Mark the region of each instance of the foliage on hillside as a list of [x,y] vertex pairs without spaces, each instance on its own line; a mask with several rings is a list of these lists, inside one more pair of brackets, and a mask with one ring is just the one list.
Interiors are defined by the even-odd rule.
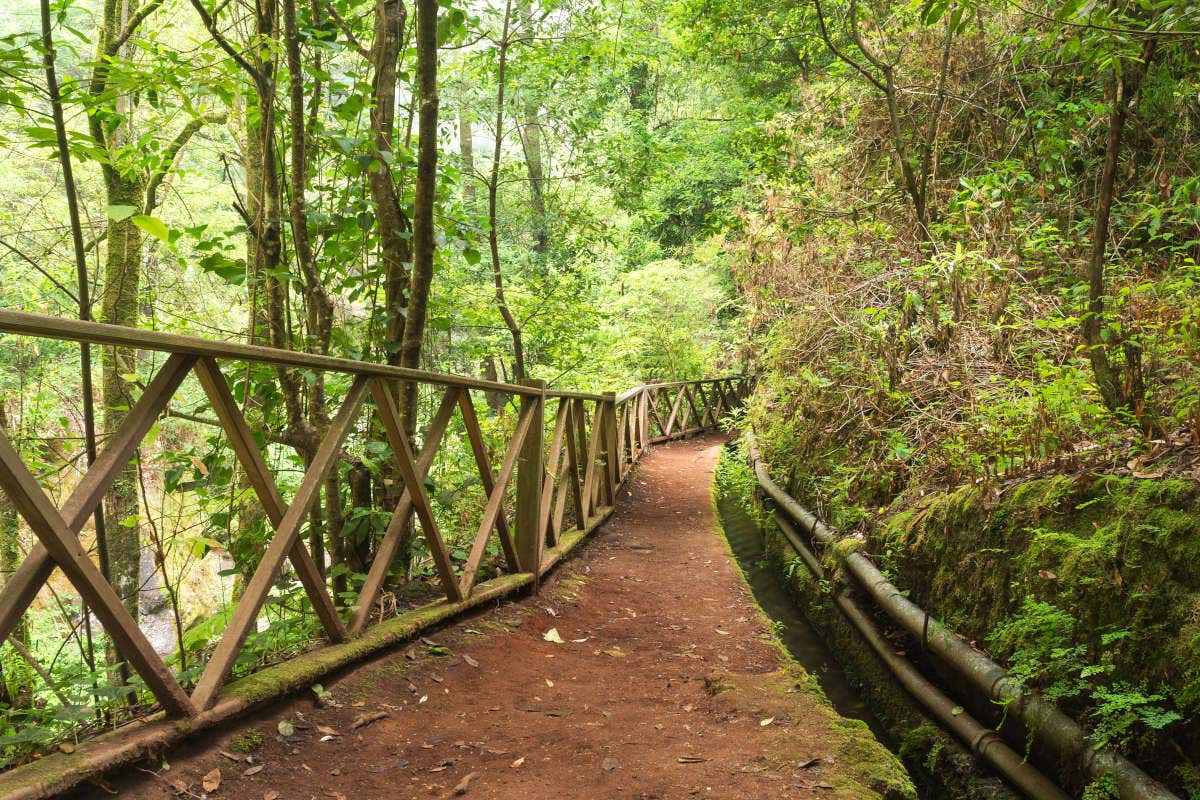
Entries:
[[[749,417],[776,478],[841,531],[864,536],[901,585],[967,634],[991,641],[1036,687],[1067,690],[1060,698],[1104,739],[1132,749],[1195,794],[1194,618],[1200,579],[1187,564],[1197,540],[1195,495],[1200,466],[1200,204],[1194,3],[813,2],[768,4],[752,13],[737,3],[681,3],[692,21],[686,38],[749,97],[771,97],[763,124],[780,143],[776,168],[760,171],[757,199],[739,205],[740,228],[726,243],[750,315],[751,345],[762,379]],[[1047,485],[1061,489],[1050,507],[1039,500]]]

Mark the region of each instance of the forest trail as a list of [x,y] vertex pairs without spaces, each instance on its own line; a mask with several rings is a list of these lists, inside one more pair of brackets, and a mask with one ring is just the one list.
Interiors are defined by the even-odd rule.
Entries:
[[[122,799],[204,796],[204,776],[220,769],[220,786],[208,795],[244,799],[476,797],[485,798],[724,798],[831,797],[847,784],[840,774],[854,759],[841,757],[848,740],[861,748],[864,732],[847,728],[804,679],[799,690],[734,564],[713,514],[710,485],[724,437],[708,436],[656,447],[623,486],[617,511],[589,545],[531,597],[477,615],[327,682],[328,702],[318,707],[313,697],[295,697],[165,755],[171,769],[106,778]],[[286,719],[295,731],[285,742],[277,730]]]

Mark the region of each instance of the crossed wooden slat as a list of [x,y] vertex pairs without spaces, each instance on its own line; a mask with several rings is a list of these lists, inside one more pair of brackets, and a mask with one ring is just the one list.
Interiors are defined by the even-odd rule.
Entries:
[[[412,497],[406,483],[361,589],[349,628],[351,633],[356,635],[364,629],[369,619],[371,609],[381,591],[401,543],[413,506]],[[451,386],[444,393],[440,404],[427,430],[423,444],[415,463],[416,476],[423,487],[425,479],[460,397],[460,390]],[[458,596],[457,581],[452,579],[448,582],[443,579],[443,586],[452,599]],[[432,541],[426,531],[427,541]],[[437,545],[431,543],[431,550]]]
[[583,487],[585,520],[594,514],[599,505],[602,481],[599,460],[603,421],[603,410],[598,402],[594,412],[591,425],[592,434],[589,440],[583,425],[584,404],[579,400],[576,409],[579,413],[579,434],[581,442],[587,442],[587,452]]
[[[563,398],[560,402],[560,414],[565,414],[564,427],[564,437],[566,454],[565,467],[575,524],[581,529],[585,527],[587,518],[582,484],[580,480],[580,454],[583,449],[582,440],[578,438],[579,429],[575,421],[581,417],[582,402]],[[557,498],[555,502],[551,530],[552,539],[551,544],[557,544],[562,528],[566,505],[567,492],[562,489],[560,484]],[[561,472],[555,477],[561,477]]]
[[552,546],[556,544],[561,528],[555,525],[556,509],[561,508],[565,509],[565,492],[560,489],[558,493],[558,504],[555,503],[555,490],[563,474],[563,462],[565,433],[570,424],[570,406],[567,400],[561,399],[556,414],[555,425],[546,462],[547,470],[544,479],[539,509],[541,516],[539,523],[539,534],[544,542]]
[[662,394],[660,389],[649,389],[651,399],[648,409],[658,426],[661,435],[667,435],[667,429],[660,416],[658,407],[662,399]]
[[677,420],[678,414],[683,397],[683,387],[679,387],[677,391],[676,396],[672,404],[668,419],[665,435],[670,435]]
[[[218,365],[209,357],[196,362],[195,372],[224,431],[230,444],[271,524],[278,531],[284,519],[287,508],[274,481],[250,429],[241,412]],[[288,552],[288,557],[312,602],[316,613],[330,639],[335,642],[345,641],[347,632],[328,592],[322,575],[302,541],[297,536]]]
[[111,586],[83,550],[77,537],[120,471],[124,467],[190,369],[195,357],[177,354],[169,357],[60,511],[52,503],[5,436],[0,432],[0,485],[40,540],[0,592],[0,641],[5,640],[57,565],[92,609],[121,652],[170,715],[186,715],[193,709],[186,693],[148,641]]
[[[534,403],[523,408],[493,486],[488,494],[488,501],[470,552],[463,568],[459,584],[460,592],[465,596],[469,595],[475,581],[492,529],[497,527],[497,521],[502,515],[504,495],[514,473],[519,453],[529,431],[538,408]],[[538,564],[519,564],[516,568],[529,572],[537,572]],[[517,561],[515,548],[510,559],[512,565]],[[505,542],[506,538],[502,533],[501,540]]]
[[[260,610],[286,558],[297,552],[293,563],[302,579],[311,560],[306,551],[299,556],[296,547],[300,530],[328,472],[340,453],[343,442],[353,426],[371,379],[360,375],[355,378],[337,414],[328,427],[291,502],[275,527],[275,533],[267,546],[251,579],[247,582],[222,635],[192,694],[192,701],[201,711],[210,708],[233,666],[242,645],[256,622]],[[318,609],[330,602],[322,580],[309,594]],[[345,637],[340,620],[333,627],[339,637]],[[259,481],[267,481],[266,473],[258,473]],[[211,371],[216,366],[210,364],[208,378],[213,384]]]
[[637,411],[642,406],[637,404],[642,395],[636,395],[627,401],[624,408],[625,430],[625,439],[629,444],[629,458],[625,465],[625,472],[627,476],[637,460],[638,453],[641,453],[641,441],[637,439],[642,430],[637,421]]
[[[459,394],[459,407],[472,449],[484,492],[490,499],[496,490],[497,480],[493,472],[475,410],[469,391],[464,388]],[[520,571],[516,550],[511,532],[503,513],[496,513],[494,520],[494,525],[504,551],[507,563],[513,571]],[[507,484],[500,491],[501,498],[507,487]],[[519,451],[519,443],[515,447]]]

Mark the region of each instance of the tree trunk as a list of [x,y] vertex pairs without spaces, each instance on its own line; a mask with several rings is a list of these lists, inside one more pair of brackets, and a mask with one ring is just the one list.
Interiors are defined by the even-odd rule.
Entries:
[[[109,579],[134,619],[138,618],[140,581],[141,545],[137,469],[132,462],[123,467],[106,495],[104,506],[108,553]],[[139,307],[138,297],[142,256],[142,231],[129,219],[119,221],[109,220],[100,320],[112,324],[137,327]],[[137,351],[130,348],[105,346],[102,351],[102,427],[106,435],[113,435],[123,423],[135,399],[130,392],[137,369]],[[140,205],[144,189],[140,181],[127,179],[112,170],[107,177],[107,202],[111,205]],[[109,651],[109,664],[120,658],[114,651]]]
[[[401,367],[419,368],[428,302],[433,276],[435,251],[434,208],[436,200],[437,134],[439,103],[437,83],[437,0],[416,0],[416,38],[419,109],[418,136],[418,160],[415,186],[412,247],[413,259],[401,352]],[[417,415],[417,383],[405,380],[400,400],[400,414],[406,430],[410,435],[415,431]]]
[[[141,538],[137,467],[130,462],[121,469],[105,497],[104,508],[108,578],[135,622],[139,616],[141,572]],[[139,292],[142,263],[142,231],[127,214],[125,219],[108,218],[100,320],[110,324],[137,327],[139,311]],[[122,425],[134,400],[130,390],[137,372],[137,351],[129,348],[103,347],[101,361],[102,430],[110,436]],[[121,55],[122,48],[112,49],[130,18],[137,14],[137,0],[109,0],[105,5],[97,57],[89,92],[95,98],[108,92],[106,59]],[[107,205],[142,210],[147,186],[143,177],[108,161],[102,165]],[[115,102],[120,122],[112,125],[93,112],[89,119],[92,138],[112,155],[137,137],[129,123],[133,116],[129,98],[121,93]],[[118,664],[122,659],[110,642],[106,649],[108,664]],[[120,681],[128,679],[128,671],[122,667]]]
[[394,137],[398,62],[405,38],[406,8],[402,0],[375,0],[374,39],[370,53],[370,61],[373,69],[370,126],[373,146],[381,162],[368,172],[368,187],[375,206],[384,272],[385,316],[384,334],[385,360],[392,365],[400,365],[409,283],[409,265],[413,257],[410,242],[411,224],[402,202],[401,193],[391,167],[395,145]]
[[[532,215],[532,229],[535,253],[544,255],[548,246],[547,218],[544,196],[544,170],[542,150],[542,130],[538,120],[539,106],[530,92],[522,92],[523,120],[519,127],[530,190],[530,203]],[[519,15],[523,33],[527,36],[533,35],[533,18],[530,0],[519,0]]]
[[1148,39],[1143,47],[1143,56],[1139,64],[1126,59],[1112,81],[1112,99],[1105,148],[1105,158],[1098,190],[1093,223],[1091,248],[1086,268],[1088,283],[1088,302],[1081,329],[1097,385],[1104,403],[1112,411],[1133,413],[1146,426],[1149,421],[1143,414],[1144,390],[1141,372],[1140,350],[1134,343],[1124,342],[1124,377],[1113,365],[1109,357],[1110,343],[1104,339],[1105,298],[1107,291],[1105,275],[1107,243],[1112,205],[1116,195],[1116,180],[1126,119],[1139,93],[1142,79],[1156,48],[1155,39]]
[[[307,225],[308,141],[306,113],[318,109],[315,99],[311,108],[306,106],[304,90],[304,66],[301,58],[299,30],[295,0],[283,0],[285,51],[288,70],[288,127],[290,136],[289,213],[293,250],[302,276],[306,329],[305,350],[320,355],[327,355],[332,336],[333,305],[319,272]],[[325,482],[325,514],[317,502],[310,511],[309,538],[311,552],[319,572],[325,574],[325,535],[332,539],[340,534],[340,526],[334,523],[341,518],[339,482],[335,470]],[[318,371],[309,383],[308,414],[305,427],[310,436],[298,443],[305,459],[315,456],[316,435],[324,430],[329,422],[324,372]],[[332,543],[334,553],[341,552],[338,543]]]
[[470,114],[464,97],[458,111],[458,124],[460,159],[460,168],[462,176],[462,194],[464,202],[470,211],[474,212],[477,199],[476,189],[473,136],[473,132]]
[[497,208],[499,177],[503,132],[505,100],[505,76],[512,6],[512,0],[507,0],[499,49],[497,76],[497,93],[493,156],[488,191],[489,246],[492,268],[496,303],[513,342],[513,381],[519,382],[525,379],[526,373],[522,334],[521,328],[506,301],[503,276],[498,245]]

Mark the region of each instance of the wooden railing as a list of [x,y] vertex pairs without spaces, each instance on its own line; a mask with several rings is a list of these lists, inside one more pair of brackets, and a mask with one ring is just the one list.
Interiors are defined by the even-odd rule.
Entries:
[[[471,598],[491,536],[498,538],[509,572],[531,574],[533,584],[558,557],[554,550],[568,532],[588,530],[611,509],[618,487],[649,444],[716,428],[722,417],[739,406],[752,386],[749,378],[641,385],[621,395],[550,391],[538,380],[516,385],[256,346],[0,310],[0,333],[134,348],[168,354],[164,362],[61,507],[53,503],[7,437],[0,432],[0,484],[39,541],[0,590],[0,643],[9,637],[55,568],[60,568],[169,717],[200,717],[214,707],[281,571],[289,561],[331,647],[365,636],[411,517],[416,517],[448,604],[464,604]],[[79,535],[189,373],[195,375],[274,532],[245,583],[222,634],[194,686],[189,692],[151,645],[115,591],[81,545]],[[383,431],[404,487],[356,599],[343,614],[332,598],[323,573],[300,536],[327,475],[335,466],[350,433],[367,430],[364,418],[374,415]],[[250,362],[348,375],[352,381],[289,503],[285,501],[221,367],[227,362]],[[455,413],[464,427],[487,501],[467,557],[454,562],[440,532],[426,488],[426,477]],[[515,428],[496,470],[492,467],[471,392],[501,393],[516,399],[519,408]],[[441,388],[441,399],[418,448],[404,431],[393,392],[399,380]],[[511,484],[515,489],[514,512],[507,514],[505,498]]]

